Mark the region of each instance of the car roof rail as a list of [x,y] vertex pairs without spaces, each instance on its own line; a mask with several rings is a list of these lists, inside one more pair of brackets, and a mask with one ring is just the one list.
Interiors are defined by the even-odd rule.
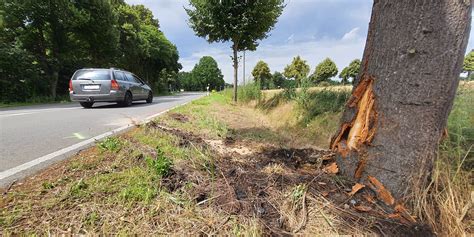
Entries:
[[112,67],[109,69],[116,70],[127,71],[123,69],[121,69],[123,68]]

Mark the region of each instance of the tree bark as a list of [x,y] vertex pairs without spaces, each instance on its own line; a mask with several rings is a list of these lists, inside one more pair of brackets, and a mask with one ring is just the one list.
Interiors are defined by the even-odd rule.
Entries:
[[[395,199],[409,199],[412,192],[418,187],[424,187],[430,176],[436,155],[438,144],[445,127],[459,81],[459,75],[462,69],[463,59],[469,36],[471,17],[471,2],[467,0],[441,0],[437,1],[409,0],[392,1],[388,0],[374,0],[369,29],[360,72],[355,81],[352,95],[345,108],[339,130],[331,140],[331,147],[337,154],[336,159],[341,172],[359,182],[364,183],[376,191],[385,203],[394,204]],[[383,188],[389,192],[381,192]]]
[[237,102],[237,98],[238,74],[238,58],[237,54],[238,50],[237,51],[237,46],[234,42],[233,48],[232,46],[233,52],[233,58],[234,76],[234,86],[233,101],[236,102]]

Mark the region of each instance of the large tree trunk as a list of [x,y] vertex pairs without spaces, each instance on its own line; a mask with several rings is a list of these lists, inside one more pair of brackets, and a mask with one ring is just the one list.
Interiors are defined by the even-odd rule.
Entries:
[[351,97],[345,108],[340,128],[331,141],[331,148],[337,152],[337,162],[342,173],[374,189],[386,203],[393,204],[395,199],[408,198],[414,187],[423,187],[430,176],[440,138],[445,128],[448,115],[451,109],[458,83],[470,30],[471,14],[471,4],[469,0],[446,0],[426,1],[402,0],[398,1],[384,0],[375,0],[373,7],[361,70],[355,81]]
[[238,62],[237,51],[237,47],[235,43],[234,44],[233,48],[232,46],[233,52],[233,58],[234,76],[234,88],[233,98],[234,102],[237,102],[237,95],[238,77]]

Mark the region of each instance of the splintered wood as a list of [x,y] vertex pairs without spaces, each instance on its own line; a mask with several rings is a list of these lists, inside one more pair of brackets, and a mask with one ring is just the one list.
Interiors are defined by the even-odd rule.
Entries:
[[385,204],[391,206],[395,204],[395,200],[389,191],[383,186],[381,182],[374,177],[370,176],[368,176],[368,179],[370,184],[370,188],[374,190],[377,195],[378,199],[382,200]]
[[348,103],[348,107],[356,107],[356,114],[352,122],[343,124],[338,135],[333,141],[331,145],[331,149],[340,153],[343,157],[347,157],[350,151],[359,151],[361,145],[365,143],[367,144],[371,142],[375,134],[375,127],[377,116],[377,114],[374,108],[375,98],[373,91],[373,83],[374,81],[372,77],[364,75],[363,78],[359,84],[354,90],[351,98]]
[[323,169],[324,171],[325,172],[329,174],[337,174],[339,171],[339,169],[336,163],[337,162],[334,162],[332,163]]
[[352,188],[351,192],[347,195],[352,196],[360,190],[365,187],[365,185],[358,183],[356,183]]

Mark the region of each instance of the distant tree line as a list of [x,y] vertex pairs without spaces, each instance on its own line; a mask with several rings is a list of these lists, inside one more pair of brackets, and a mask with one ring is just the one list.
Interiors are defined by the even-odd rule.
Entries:
[[74,0],[11,0],[7,1],[1,0],[0,5],[0,101],[4,102],[13,101],[23,101],[33,97],[46,97],[52,100],[67,94],[68,81],[76,69],[87,67],[116,67],[128,70],[136,74],[153,86],[157,93],[167,91],[176,81],[176,73],[182,68],[178,61],[179,55],[176,47],[168,40],[160,29],[159,22],[154,17],[151,11],[142,5],[128,5],[122,0]]
[[283,73],[277,72],[270,74],[270,69],[267,63],[261,60],[257,63],[252,72],[252,75],[256,83],[258,83],[262,89],[288,88],[291,87],[300,87],[303,83],[316,85],[319,84],[348,84],[349,80],[353,81],[357,75],[360,69],[360,60],[358,59],[353,60],[348,66],[343,69],[339,75],[341,82],[330,80],[337,75],[338,71],[336,64],[331,59],[327,58],[317,65],[313,73],[309,75],[310,71],[310,67],[305,60],[303,60],[300,56],[296,56],[289,65],[286,66]]
[[[275,72],[271,75],[269,65],[261,60],[257,62],[252,72],[252,75],[256,83],[260,85],[261,89],[269,89],[295,87],[301,87],[302,82],[306,80],[307,84],[318,85],[328,85],[341,84],[343,85],[353,83],[360,70],[361,62],[358,58],[353,60],[341,70],[338,76],[338,69],[335,63],[330,58],[326,58],[315,67],[314,72],[310,75],[310,67],[306,61],[299,56],[293,58],[291,63],[285,67],[283,73]],[[474,73],[474,50],[471,50],[464,58],[463,71],[468,74],[464,80],[474,80]],[[340,79],[340,81],[331,80],[337,75]]]

